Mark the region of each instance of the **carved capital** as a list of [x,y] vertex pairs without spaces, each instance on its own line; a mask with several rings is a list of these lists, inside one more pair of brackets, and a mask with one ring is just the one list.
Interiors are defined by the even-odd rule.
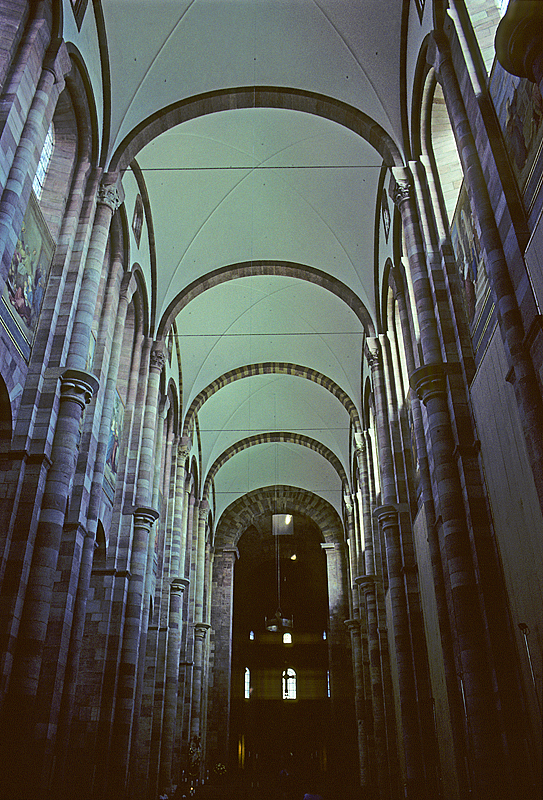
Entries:
[[72,68],[72,63],[65,42],[62,40],[58,46],[59,39],[54,40],[50,49],[46,55],[44,66],[44,71],[48,71],[52,74],[55,83],[63,87],[66,76]]
[[210,508],[208,503],[206,500],[202,500],[199,507],[198,512],[198,516],[199,520],[203,521],[207,520],[209,513]]
[[356,618],[351,618],[343,621],[350,633],[356,633],[357,630],[360,630],[360,626],[361,624],[360,619]]
[[153,524],[160,516],[158,511],[150,507],[139,507],[133,510],[134,524],[140,527],[146,527],[149,531]]
[[204,641],[208,630],[212,627],[210,624],[202,622],[197,622],[194,626],[195,639],[200,641]]
[[387,505],[383,505],[375,508],[373,514],[376,519],[383,530],[386,528],[396,526],[398,525],[399,518],[398,509],[394,506],[389,504]]
[[415,370],[410,377],[410,385],[413,390],[421,401],[426,405],[429,400],[435,397],[445,395],[445,372],[443,364],[427,364]]
[[356,432],[354,435],[354,446],[355,454],[357,458],[361,458],[366,452],[367,448],[365,438],[363,433]]
[[394,204],[399,208],[403,202],[410,200],[413,195],[413,185],[405,179],[395,183],[393,190],[392,196]]
[[381,345],[379,341],[376,337],[368,337],[366,341],[366,355],[368,363],[372,371],[378,368],[382,357],[381,352]]
[[187,442],[186,440],[182,439],[178,446],[178,456],[180,460],[186,461],[190,455],[191,449],[191,445],[190,441]]
[[171,579],[170,588],[170,592],[173,594],[182,594],[189,585],[189,581],[187,579],[179,577],[175,577]]
[[124,193],[120,185],[118,180],[111,180],[111,177],[108,177],[103,180],[98,189],[97,198],[97,202],[110,208],[113,213],[120,207],[124,199]]
[[344,495],[343,499],[344,501],[345,509],[350,517],[353,513],[353,504],[352,499],[350,495]]
[[233,564],[239,557],[239,551],[237,547],[226,547],[217,552],[215,556],[221,557],[226,560],[230,560]]
[[355,583],[364,593],[374,591],[375,585],[377,580],[377,576],[373,574],[365,574],[367,575],[362,575],[355,578]]
[[93,395],[97,390],[99,386],[99,381],[93,374],[81,370],[67,369],[60,375],[61,385],[61,399],[73,401],[80,405],[82,409],[89,403]]
[[156,372],[160,373],[164,367],[165,363],[165,357],[164,352],[160,349],[155,348],[151,350],[150,357],[150,370]]

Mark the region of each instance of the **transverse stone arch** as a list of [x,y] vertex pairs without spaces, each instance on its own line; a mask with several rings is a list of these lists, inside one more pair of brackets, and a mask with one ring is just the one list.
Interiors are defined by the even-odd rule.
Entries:
[[319,527],[326,544],[340,544],[344,542],[344,529],[343,524],[336,510],[327,501],[310,491],[290,486],[280,485],[259,488],[242,496],[232,503],[222,514],[217,523],[214,540],[214,548],[216,552],[220,550],[235,548],[241,536],[254,519],[262,514],[283,513],[296,513],[308,517]]
[[211,483],[219,470],[226,462],[236,454],[250,447],[271,442],[288,442],[304,446],[318,453],[330,463],[337,473],[344,489],[348,486],[347,476],[341,462],[331,450],[313,438],[304,435],[281,431],[265,432],[248,437],[237,442],[227,449],[217,458],[208,471],[204,484],[202,496],[207,500]]
[[272,108],[292,110],[321,117],[346,127],[363,138],[381,154],[386,166],[400,166],[403,162],[400,152],[395,143],[382,127],[363,112],[343,102],[325,95],[298,89],[283,87],[250,86],[211,91],[179,101],[155,113],[140,123],[124,138],[111,158],[109,169],[115,171],[124,171],[142,148],[162,133],[186,121],[205,115],[227,110],[254,108]]
[[358,433],[361,429],[359,415],[355,405],[348,395],[331,379],[319,372],[310,368],[288,362],[262,362],[243,366],[227,372],[220,376],[201,391],[193,400],[187,412],[183,426],[183,437],[189,437],[193,422],[198,412],[206,401],[215,393],[225,386],[237,380],[264,374],[279,374],[290,375],[311,380],[320,385],[336,397],[344,406],[354,428]]
[[227,281],[245,277],[267,275],[275,275],[294,278],[315,284],[337,296],[354,312],[362,325],[367,336],[375,336],[374,323],[366,307],[353,290],[333,276],[321,270],[293,262],[265,260],[242,262],[221,267],[202,276],[187,286],[171,301],[163,315],[158,328],[158,337],[164,336],[172,324],[175,318],[189,302],[207,290]]

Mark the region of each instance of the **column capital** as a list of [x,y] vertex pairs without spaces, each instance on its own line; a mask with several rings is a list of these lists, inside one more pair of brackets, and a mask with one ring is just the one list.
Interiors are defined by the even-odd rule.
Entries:
[[91,373],[84,371],[69,368],[63,371],[60,376],[61,384],[61,395],[62,399],[68,399],[77,403],[84,409],[98,389],[99,385],[98,379]]
[[65,76],[69,73],[72,68],[72,64],[71,59],[64,41],[57,40],[54,40],[52,48],[48,51],[44,65],[44,69],[51,73],[54,78],[55,84],[64,84]]
[[239,549],[236,547],[225,547],[216,551],[216,557],[220,557],[229,558],[235,562],[239,557]]
[[190,454],[192,445],[191,440],[187,437],[182,437],[178,444],[178,455],[180,459],[186,461]]
[[321,548],[327,553],[337,552],[339,553],[343,550],[344,544],[339,542],[333,543],[325,542],[320,544]]
[[368,337],[366,340],[366,355],[368,363],[372,371],[376,370],[382,362],[382,349],[380,341],[377,337]]
[[356,456],[361,456],[366,453],[367,446],[364,434],[363,432],[354,432],[354,448]]
[[156,509],[149,507],[138,507],[133,510],[134,524],[150,529],[155,521],[159,518],[160,514]]
[[351,633],[355,632],[360,629],[361,622],[359,618],[351,618],[343,621],[348,629]]
[[354,579],[355,584],[364,592],[373,590],[377,581],[377,576],[373,574],[368,574],[359,576]]
[[209,503],[205,500],[201,500],[198,511],[198,518],[203,521],[207,520],[210,509]]
[[173,594],[182,594],[189,585],[189,580],[181,577],[175,577],[171,579],[170,586],[170,592]]
[[351,495],[344,494],[343,499],[344,503],[348,516],[352,516],[353,512],[353,501]]
[[111,209],[113,213],[120,207],[124,200],[124,191],[120,182],[120,176],[116,173],[106,173],[103,178],[98,188],[97,197],[98,204],[104,205]]
[[443,363],[435,363],[422,366],[412,372],[409,379],[411,387],[421,401],[426,405],[429,400],[435,397],[445,395],[445,369]]
[[394,204],[400,209],[403,203],[415,198],[414,185],[410,171],[407,167],[394,167],[392,171],[395,181],[392,196]]
[[164,367],[165,363],[165,356],[163,351],[161,347],[156,347],[151,350],[150,357],[150,371],[161,373]]
[[374,516],[382,527],[398,524],[398,519],[399,513],[397,508],[393,505],[387,504],[375,508],[373,512]]
[[199,622],[195,622],[194,627],[195,639],[202,641],[205,639],[207,632],[211,627],[210,623]]

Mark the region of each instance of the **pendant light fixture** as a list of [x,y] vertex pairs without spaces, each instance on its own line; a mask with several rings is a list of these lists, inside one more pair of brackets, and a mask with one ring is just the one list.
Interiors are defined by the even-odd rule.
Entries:
[[292,516],[288,515],[276,513],[272,515],[272,534],[274,537],[277,585],[277,608],[275,614],[271,617],[266,617],[266,628],[269,632],[276,633],[284,633],[292,630],[293,626],[293,621],[292,617],[287,617],[283,615],[281,608],[281,558],[279,538],[282,533],[287,533],[292,527]]
[[266,617],[266,630],[272,633],[284,633],[292,630],[293,624],[293,619],[283,615],[281,608],[281,565],[280,536],[286,534],[293,532],[293,520],[292,515],[277,513],[277,451],[278,445],[276,442],[275,457],[275,475],[274,498],[274,512],[271,519],[272,536],[274,537],[274,542],[277,589],[277,607],[275,613],[272,617]]

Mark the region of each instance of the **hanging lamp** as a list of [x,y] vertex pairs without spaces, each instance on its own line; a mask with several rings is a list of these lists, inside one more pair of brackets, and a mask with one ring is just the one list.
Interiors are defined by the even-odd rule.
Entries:
[[293,627],[293,618],[284,616],[281,609],[281,566],[279,536],[282,533],[290,532],[292,524],[292,515],[272,514],[272,534],[275,539],[275,552],[277,583],[277,608],[274,615],[265,619],[265,627],[268,632],[277,633],[283,633],[291,631]]

